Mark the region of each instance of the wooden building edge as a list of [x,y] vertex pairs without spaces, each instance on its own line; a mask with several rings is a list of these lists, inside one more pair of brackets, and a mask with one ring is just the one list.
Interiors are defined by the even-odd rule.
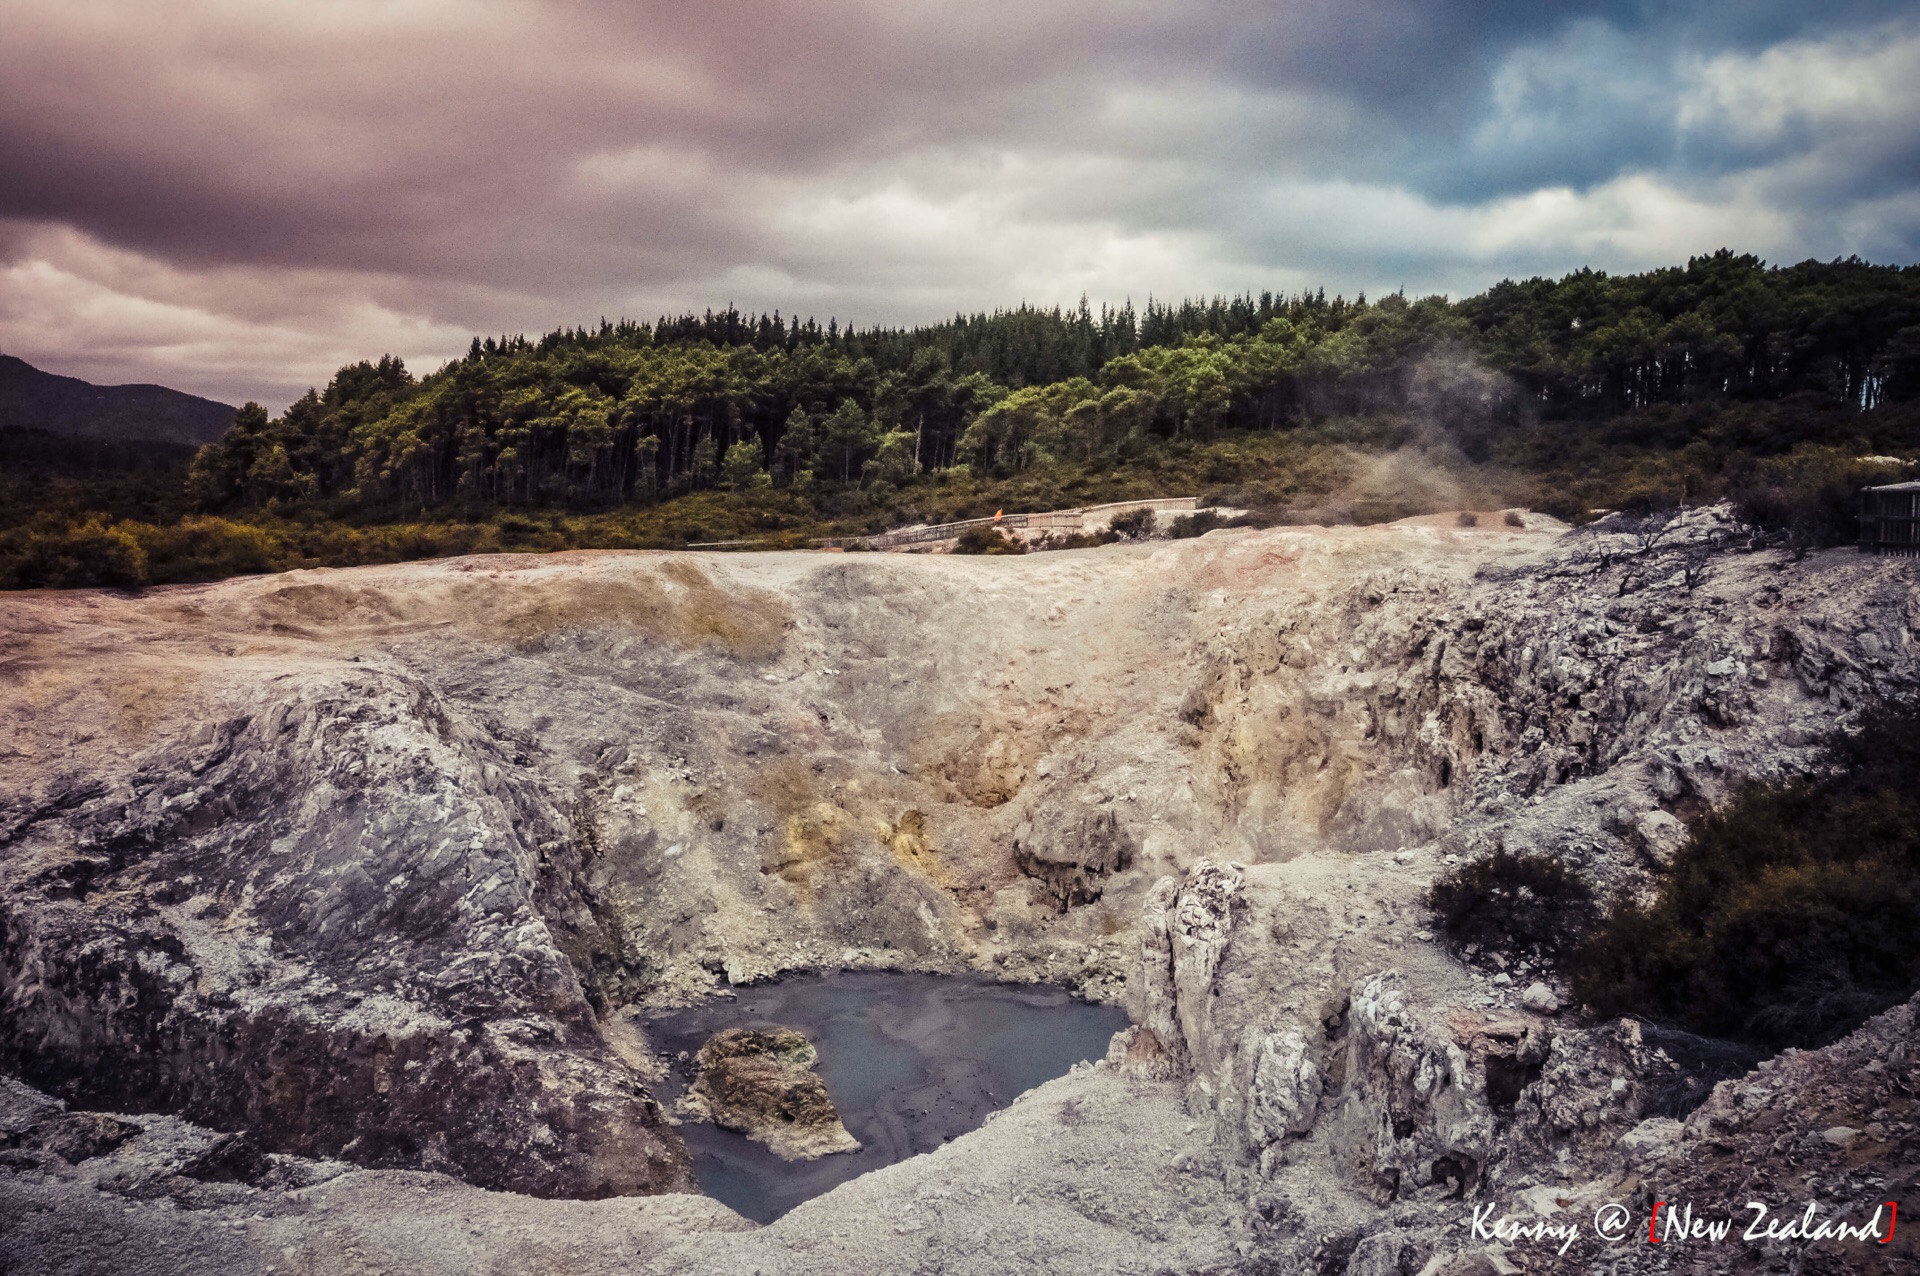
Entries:
[[1862,551],[1886,556],[1920,557],[1920,482],[1903,482],[1866,488],[1861,491],[1859,545]]

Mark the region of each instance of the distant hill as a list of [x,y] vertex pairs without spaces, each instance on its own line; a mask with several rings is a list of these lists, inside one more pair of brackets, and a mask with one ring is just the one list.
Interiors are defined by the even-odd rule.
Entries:
[[63,437],[173,443],[195,445],[217,440],[236,416],[234,407],[156,385],[97,386],[79,379],[44,372],[15,357],[0,355],[0,426],[39,430]]

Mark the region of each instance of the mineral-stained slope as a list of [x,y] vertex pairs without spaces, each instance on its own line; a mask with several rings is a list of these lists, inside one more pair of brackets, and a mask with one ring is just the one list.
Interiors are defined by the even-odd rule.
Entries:
[[[1219,532],[1194,541],[991,559],[817,554],[500,557],[288,575],[119,595],[13,594],[0,609],[0,1068],[80,1109],[170,1115],[248,1137],[257,1152],[449,1174],[485,1189],[588,1198],[686,1189],[686,1153],[647,1089],[656,1067],[634,1012],[799,966],[898,966],[1065,979],[1100,997],[1128,992],[1137,1025],[1108,1066],[1043,1091],[1078,1104],[1045,1129],[1087,1157],[1046,1199],[1081,1181],[1106,1204],[1069,1259],[1099,1266],[1137,1226],[1097,1183],[1151,1193],[1207,1179],[1160,1253],[1167,1263],[1319,1263],[1393,1211],[1490,1192],[1558,1160],[1582,1168],[1645,1115],[1635,1097],[1660,1065],[1617,1027],[1525,1010],[1519,994],[1541,971],[1499,985],[1424,941],[1418,896],[1448,857],[1502,844],[1559,854],[1608,889],[1644,888],[1676,846],[1681,820],[1742,776],[1791,772],[1846,713],[1912,687],[1920,600],[1912,563],[1751,549],[1718,510],[1658,531],[1420,520],[1385,528]],[[934,1190],[912,1162],[832,1193],[739,1245],[744,1270],[795,1235],[832,1236],[840,1200]],[[1145,1132],[1168,1103],[1186,1170],[1122,1169],[1130,1104]],[[941,1152],[946,1171],[1002,1183],[1013,1114]]]

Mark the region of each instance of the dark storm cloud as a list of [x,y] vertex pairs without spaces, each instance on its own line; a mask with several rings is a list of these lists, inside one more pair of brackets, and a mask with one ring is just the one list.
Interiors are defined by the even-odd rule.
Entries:
[[1593,264],[1630,268],[1730,243],[1778,256],[1855,251],[1912,259],[1916,248],[1920,30],[1907,5],[1705,1],[1680,5],[1300,1],[1285,4],[979,0],[970,6],[849,0],[671,3],[622,0],[376,0],[0,3],[0,348],[85,376],[165,380],[204,392],[285,399],[341,361],[390,349],[427,361],[464,347],[466,335],[733,301],[884,322],[934,318],[955,308],[1245,287],[1473,288],[1505,274]]

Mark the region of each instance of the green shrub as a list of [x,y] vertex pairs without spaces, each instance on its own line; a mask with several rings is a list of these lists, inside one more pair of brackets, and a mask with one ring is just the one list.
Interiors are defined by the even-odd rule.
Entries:
[[1456,949],[1501,953],[1516,958],[1549,964],[1563,955],[1594,923],[1597,913],[1591,891],[1577,875],[1560,860],[1544,855],[1521,855],[1503,849],[1462,865],[1442,876],[1430,889],[1427,901],[1448,941]]
[[62,588],[101,587],[138,589],[148,582],[148,556],[134,536],[121,527],[92,519],[79,524],[63,527],[36,527],[13,532],[0,545],[0,588]]
[[259,526],[211,516],[195,516],[164,526],[134,524],[127,527],[148,556],[151,578],[157,583],[213,581],[236,575],[264,573],[298,564],[289,563],[289,550],[283,538]]
[[1920,973],[1920,715],[1885,711],[1867,722],[1856,736],[1832,742],[1833,773],[1817,779],[1743,786],[1723,807],[1696,820],[1657,898],[1647,905],[1625,901],[1616,906],[1573,960],[1574,994],[1604,1012],[1640,1014],[1713,1036],[1738,1037],[1775,1046],[1824,1044],[1913,992]]
[[1109,526],[1111,531],[1128,540],[1141,540],[1151,537],[1157,525],[1156,515],[1151,509],[1138,508],[1124,511],[1111,519]]

